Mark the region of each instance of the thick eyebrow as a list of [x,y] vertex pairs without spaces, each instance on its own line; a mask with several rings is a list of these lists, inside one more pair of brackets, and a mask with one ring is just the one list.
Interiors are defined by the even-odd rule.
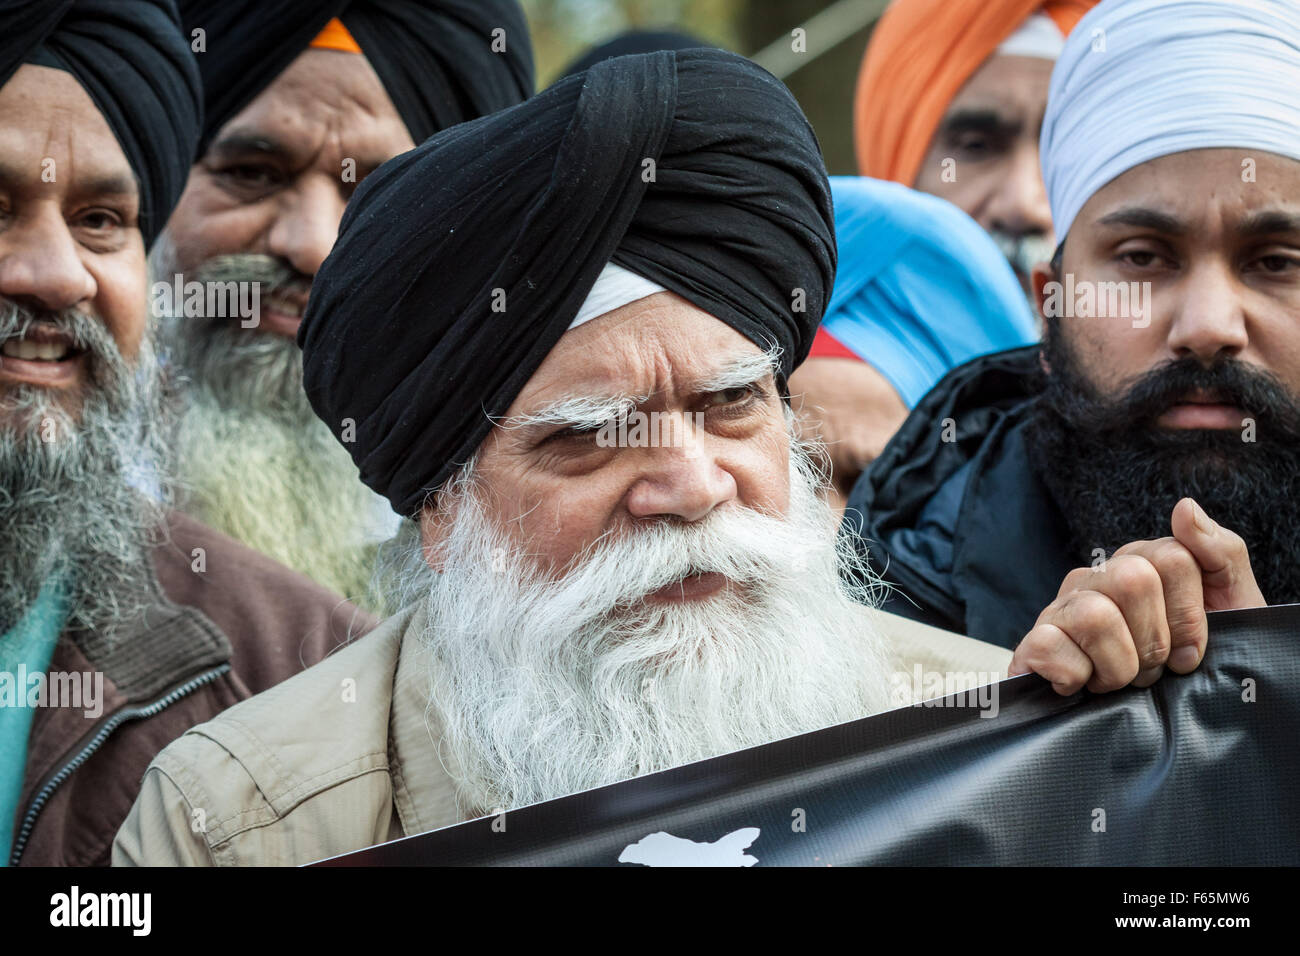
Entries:
[[780,351],[778,347],[767,352],[743,356],[727,363],[717,372],[697,384],[693,390],[700,394],[714,393],[731,389],[758,385],[774,373],[779,364]]
[[253,153],[273,157],[287,157],[292,155],[292,151],[285,142],[269,135],[247,131],[233,131],[210,145],[208,152],[209,156],[220,155],[236,155]]
[[1189,231],[1185,223],[1173,216],[1148,207],[1132,206],[1116,210],[1100,218],[1097,223],[1103,226],[1124,226],[1148,229],[1173,236],[1184,236]]
[[[500,421],[501,428],[532,433],[549,428],[599,428],[607,422],[625,416],[652,396],[620,393],[603,395],[578,395],[565,397],[535,410]],[[698,395],[757,385],[775,373],[779,360],[779,348],[768,352],[744,356],[729,362],[716,372],[694,384],[690,391]]]
[[[139,194],[138,183],[132,173],[124,172],[92,173],[85,176],[78,176],[71,184],[71,191],[80,196],[124,198],[137,198]],[[28,178],[20,174],[13,167],[0,163],[0,185],[20,184]]]
[[[307,160],[285,141],[268,134],[236,130],[211,145],[205,157],[218,160],[231,160],[250,155],[256,155],[264,158],[283,161],[291,165]],[[360,154],[355,151],[351,155],[356,162],[357,181],[363,179],[392,157],[381,151],[371,154]]]
[[138,197],[138,185],[134,176],[126,173],[111,174],[95,175],[83,180],[79,178],[72,183],[72,191],[81,196],[134,198]]
[[608,421],[626,414],[639,404],[647,400],[650,396],[638,397],[626,395],[609,395],[605,396],[571,396],[548,404],[536,410],[503,420],[498,424],[505,429],[522,429],[531,432],[555,426],[584,428],[596,428]]
[[973,131],[1005,135],[1014,135],[1020,131],[1023,124],[1018,120],[1008,119],[994,109],[982,108],[978,109],[959,109],[947,115],[943,120],[942,129],[945,134]]
[[1235,229],[1238,236],[1244,238],[1254,238],[1267,235],[1286,234],[1300,234],[1300,214],[1274,210],[1265,210],[1248,215]]

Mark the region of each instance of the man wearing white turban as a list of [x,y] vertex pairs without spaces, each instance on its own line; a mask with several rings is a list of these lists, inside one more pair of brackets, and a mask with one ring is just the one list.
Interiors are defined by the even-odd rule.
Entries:
[[850,527],[875,566],[902,589],[889,609],[1011,647],[1055,593],[1061,572],[1082,561],[1099,566],[1127,541],[1167,535],[1170,508],[1188,495],[1245,538],[1265,597],[1275,603],[1300,601],[1300,339],[1300,67],[1300,4],[1295,0],[1106,0],[1083,18],[1068,39],[1053,74],[1040,151],[1059,246],[1051,263],[1035,270],[1034,287],[1045,325],[1045,344],[976,360],[952,371],[916,409],[849,499]]

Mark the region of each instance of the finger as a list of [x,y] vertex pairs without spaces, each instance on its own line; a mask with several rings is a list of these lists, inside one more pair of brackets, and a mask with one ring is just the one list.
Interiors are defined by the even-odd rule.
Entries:
[[[1166,617],[1163,585],[1159,571],[1144,555],[1130,553],[1111,557],[1093,578],[1092,588],[1110,598],[1123,616],[1138,662],[1139,674],[1129,680],[1141,680],[1145,686],[1155,680],[1168,657],[1170,649],[1170,635]],[[1103,640],[1114,641],[1119,638],[1108,635]]]
[[1130,684],[1139,672],[1139,660],[1124,615],[1111,597],[1097,590],[1081,589],[1063,599],[1057,611],[1045,622],[1058,626],[1091,661],[1092,674],[1087,683],[1088,688],[1100,693]]
[[1089,567],[1085,568],[1074,568],[1067,574],[1058,590],[1057,599],[1062,599],[1067,595],[1076,591],[1090,586],[1095,574],[1100,572],[1098,568]]
[[[1201,567],[1190,551],[1176,539],[1170,538],[1134,542],[1117,550],[1115,555],[1140,555],[1153,565],[1161,579],[1169,638],[1168,666],[1177,673],[1188,673],[1197,666],[1204,654],[1208,636],[1208,625],[1204,606]],[[1142,677],[1134,683],[1146,686]]]
[[1214,522],[1194,500],[1184,497],[1175,507],[1170,521],[1174,537],[1188,549],[1196,559],[1201,569],[1204,591],[1204,606],[1207,611],[1262,606],[1266,603],[1254,577],[1247,548],[1240,536]]
[[1067,696],[1077,692],[1091,678],[1093,669],[1091,660],[1065,632],[1054,624],[1037,624],[1016,647],[1008,672],[1011,676],[1033,672],[1050,681],[1058,694]]

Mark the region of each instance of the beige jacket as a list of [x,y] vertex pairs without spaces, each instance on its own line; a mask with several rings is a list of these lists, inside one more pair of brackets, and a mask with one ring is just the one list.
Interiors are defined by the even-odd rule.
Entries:
[[[388,619],[369,635],[304,672],[194,728],[165,748],[147,769],[139,797],[113,843],[113,865],[291,865],[307,863],[463,821],[479,814],[458,808],[453,783],[439,760],[435,728],[426,723],[429,677],[420,646],[406,635],[421,632],[420,612],[413,606]],[[901,670],[911,677],[918,664],[925,674],[981,672],[1003,677],[1012,652],[881,612],[864,610],[890,638]]]

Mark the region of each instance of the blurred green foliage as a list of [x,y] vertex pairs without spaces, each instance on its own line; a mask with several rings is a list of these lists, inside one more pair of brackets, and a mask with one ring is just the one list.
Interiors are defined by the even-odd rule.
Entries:
[[[750,56],[773,42],[791,39],[791,31],[828,6],[834,0],[521,0],[529,21],[538,68],[539,89],[549,85],[568,63],[591,47],[629,29],[680,29],[730,50]],[[870,29],[864,29],[840,39],[829,50],[785,78],[817,133],[831,174],[855,174],[852,141],[852,100],[857,71]]]

